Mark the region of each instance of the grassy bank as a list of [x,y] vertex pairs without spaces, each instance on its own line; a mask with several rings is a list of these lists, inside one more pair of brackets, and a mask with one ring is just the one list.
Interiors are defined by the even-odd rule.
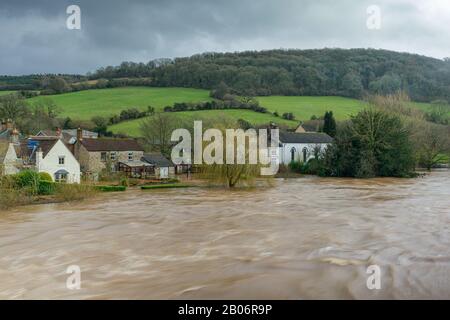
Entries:
[[14,91],[7,90],[5,91],[0,91],[0,96],[11,94],[16,92]]
[[44,203],[75,201],[93,197],[98,192],[93,186],[82,184],[69,184],[52,182],[48,174],[35,172],[30,170],[26,170],[17,174],[0,177],[0,209],[5,209],[17,206],[36,203]]
[[88,120],[95,116],[109,116],[120,113],[124,109],[135,107],[143,111],[149,106],[154,107],[157,111],[162,109],[166,106],[171,106],[177,102],[199,102],[212,100],[209,96],[209,91],[205,90],[186,88],[163,88],[141,87],[123,87],[121,88],[101,89],[89,90],[49,96],[41,96],[29,99],[30,103],[31,102],[41,99],[51,98],[61,109],[61,116],[64,117],[68,116],[74,119]]
[[281,115],[284,113],[293,113],[298,120],[309,120],[314,115],[319,116],[323,116],[326,111],[332,111],[337,120],[343,120],[363,109],[367,104],[362,101],[354,99],[335,96],[321,96],[317,97],[303,96],[269,96],[265,97],[258,97],[258,100],[262,106],[273,112],[277,111]]
[[170,188],[184,188],[195,187],[194,185],[179,183],[173,183],[171,184],[164,184],[146,185],[141,187],[142,190],[165,189]]
[[[178,112],[170,113],[174,116],[186,120],[192,121],[200,119],[204,119],[210,117],[226,117],[234,120],[243,119],[255,125],[264,124],[274,122],[294,128],[298,125],[297,121],[286,120],[279,117],[276,117],[269,113],[261,113],[248,110],[203,110],[201,111],[194,111]],[[121,133],[136,137],[141,136],[140,127],[143,119],[138,119],[127,121],[108,127],[108,129],[114,133]]]

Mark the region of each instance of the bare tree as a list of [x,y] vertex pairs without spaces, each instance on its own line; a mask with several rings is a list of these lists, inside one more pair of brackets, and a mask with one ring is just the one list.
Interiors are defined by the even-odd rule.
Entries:
[[170,156],[171,148],[172,144],[171,141],[171,137],[172,131],[180,127],[180,122],[178,118],[172,114],[166,113],[155,113],[155,114],[143,120],[140,126],[140,130],[145,142],[146,147],[151,151],[155,151],[160,152],[166,156]]
[[9,95],[6,95],[0,98],[0,118],[5,120],[9,119],[15,122],[27,114],[28,110],[27,105],[24,99],[20,99],[17,95],[13,94]]
[[449,134],[450,136],[449,128],[444,126],[423,122],[416,127],[416,132],[414,136],[416,143],[416,151],[419,163],[422,166],[429,170],[439,163],[443,162],[446,158],[446,153],[450,152],[450,141]]

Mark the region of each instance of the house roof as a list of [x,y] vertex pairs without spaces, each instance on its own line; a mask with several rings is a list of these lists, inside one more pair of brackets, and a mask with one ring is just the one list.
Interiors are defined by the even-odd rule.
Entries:
[[310,121],[305,121],[302,125],[306,132],[318,132],[319,130],[323,125],[324,121],[322,120],[308,120]]
[[155,166],[151,164],[150,163],[139,160],[134,160],[132,161],[122,161],[118,162],[132,168],[139,167],[151,167]]
[[[57,137],[59,138],[60,136],[59,136],[57,131],[49,130],[42,130],[38,132],[37,137]],[[67,132],[62,131],[61,133],[61,137],[64,139],[65,142],[69,142],[72,137],[72,135]]]
[[169,160],[165,158],[162,154],[158,153],[149,153],[143,155],[142,160],[146,162],[154,165],[160,167],[171,167],[175,165]]
[[[85,138],[98,138],[98,134],[99,133],[91,131],[82,129],[82,137]],[[71,136],[76,138],[77,136],[77,129],[64,129],[66,130],[62,130],[63,134],[67,134]]]
[[133,139],[103,139],[85,138],[79,142],[90,152],[111,151],[118,151],[116,152],[125,151],[144,151],[137,141]]
[[300,133],[281,131],[280,130],[279,137],[280,142],[285,143],[294,143],[311,144],[330,143],[334,140],[330,136],[324,133],[310,132]]
[[5,139],[9,139],[10,137],[10,130],[8,129],[6,130],[0,130],[0,138]]
[[38,148],[36,149],[41,149],[43,153],[44,158],[59,140],[59,138],[55,137],[36,136],[38,137],[30,137],[29,139],[25,140],[22,141],[20,147],[20,153],[19,157],[32,157],[34,160],[36,155],[35,151],[33,154],[33,149],[29,148],[28,146],[30,141],[35,141]]

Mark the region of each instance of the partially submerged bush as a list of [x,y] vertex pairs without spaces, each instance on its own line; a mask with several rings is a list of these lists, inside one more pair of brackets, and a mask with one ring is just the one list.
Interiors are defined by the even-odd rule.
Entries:
[[64,201],[69,201],[80,200],[93,197],[97,194],[97,189],[90,185],[82,184],[55,184],[55,196],[57,200]]
[[99,191],[106,192],[119,192],[126,191],[127,187],[122,185],[118,186],[95,186],[95,189]]
[[146,185],[141,187],[142,190],[161,189],[168,188],[184,188],[193,187],[193,185],[183,184],[178,183],[176,184],[164,184],[150,185]]
[[6,209],[17,206],[31,203],[32,199],[29,195],[22,191],[8,188],[4,188],[0,187],[0,209]]

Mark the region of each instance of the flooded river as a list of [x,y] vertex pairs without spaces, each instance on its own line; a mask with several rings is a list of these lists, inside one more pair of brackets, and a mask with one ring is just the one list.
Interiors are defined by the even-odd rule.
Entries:
[[[366,180],[309,178],[276,180],[272,188],[234,191],[201,188],[126,192],[115,194],[105,194],[87,202],[31,206],[0,213],[0,299],[42,298],[75,299],[125,298],[150,299],[156,298],[183,299],[197,298],[278,299],[342,298],[369,299],[450,298],[450,171],[446,170],[416,179],[374,179]],[[369,290],[366,285],[368,275],[365,270],[371,265],[378,265],[381,270],[381,290]],[[75,264],[81,269],[81,290],[66,289],[67,268]]]

